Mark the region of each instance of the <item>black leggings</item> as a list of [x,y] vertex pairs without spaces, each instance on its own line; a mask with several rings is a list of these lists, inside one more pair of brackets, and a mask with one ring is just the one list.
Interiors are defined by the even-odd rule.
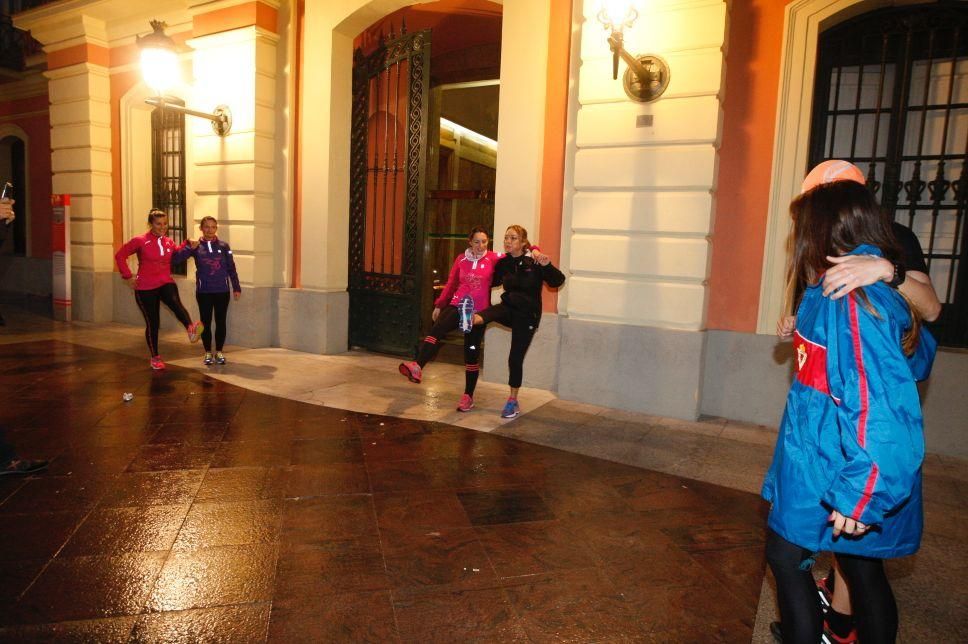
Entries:
[[227,330],[226,323],[227,311],[230,300],[230,293],[226,291],[221,293],[207,293],[195,292],[200,314],[200,320],[205,325],[201,337],[206,352],[211,352],[212,346],[212,336],[211,325],[213,310],[216,328],[215,335],[215,349],[220,352],[224,346]]
[[[442,308],[433,327],[420,346],[416,361],[422,368],[435,357],[438,351],[440,341],[449,333],[457,329],[459,321],[459,315],[456,307],[448,305]],[[472,396],[475,390],[479,374],[479,364],[481,344],[484,332],[484,326],[474,326],[471,332],[464,335],[465,389],[465,393]]]
[[[812,565],[811,552],[787,541],[772,530],[767,530],[766,557],[776,581],[783,640],[784,644],[817,644],[820,640],[823,627],[822,610],[814,579],[810,569]],[[865,644],[894,644],[898,625],[897,606],[888,580],[884,571],[883,560],[836,553],[837,562],[848,585],[859,641]]]
[[164,303],[184,326],[188,327],[192,322],[190,317],[180,300],[177,288],[173,282],[151,290],[135,290],[136,301],[145,319],[146,325],[145,336],[151,356],[159,356],[158,345],[158,336],[160,324],[160,303]]
[[511,388],[519,388],[523,380],[523,362],[537,329],[537,321],[531,316],[525,313],[517,313],[502,303],[490,307],[478,313],[483,319],[485,325],[491,322],[497,322],[511,328],[512,332],[511,343],[508,358],[509,378],[508,383]]

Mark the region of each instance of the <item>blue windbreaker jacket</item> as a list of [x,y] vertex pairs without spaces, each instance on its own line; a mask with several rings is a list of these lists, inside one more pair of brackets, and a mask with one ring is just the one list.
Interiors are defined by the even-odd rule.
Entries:
[[241,292],[241,288],[232,252],[228,244],[217,238],[212,242],[201,240],[197,248],[193,249],[187,244],[179,248],[172,256],[172,262],[186,261],[190,257],[194,257],[196,262],[196,292],[201,293],[223,293],[228,291]]
[[[899,557],[917,552],[922,530],[921,468],[924,452],[922,418],[916,382],[929,376],[937,342],[923,329],[916,354],[906,358],[901,348],[901,338],[910,324],[910,313],[904,298],[880,281],[864,290],[875,315],[855,292],[836,301],[823,296],[821,284],[807,288],[797,312],[797,326],[794,341],[796,376],[789,392],[772,463],[762,489],[763,498],[772,503],[768,521],[770,527],[788,541],[814,552],[829,551],[879,558]],[[842,535],[834,540],[828,517],[832,509],[873,527],[869,533],[858,538]],[[864,244],[851,253],[881,255],[878,248]]]

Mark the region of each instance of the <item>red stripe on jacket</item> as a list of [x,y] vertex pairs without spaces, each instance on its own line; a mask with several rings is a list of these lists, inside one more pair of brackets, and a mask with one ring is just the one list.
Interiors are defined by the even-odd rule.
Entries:
[[[869,410],[869,395],[867,378],[863,360],[856,300],[855,294],[851,293],[849,298],[850,323],[856,370],[858,375],[858,382],[860,409],[857,427],[857,440],[861,448],[866,448],[867,436],[867,425]],[[871,470],[862,496],[851,514],[851,518],[858,520],[869,503],[878,477],[878,469],[876,464],[872,463]]]

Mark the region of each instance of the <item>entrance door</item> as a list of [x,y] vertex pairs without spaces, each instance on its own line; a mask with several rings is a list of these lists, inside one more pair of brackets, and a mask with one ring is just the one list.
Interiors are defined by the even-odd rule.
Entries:
[[358,50],[354,59],[349,250],[349,336],[351,345],[393,354],[407,355],[420,331],[420,298],[425,287],[422,271],[424,248],[424,208],[431,31],[425,30],[388,39],[372,54],[365,56]]
[[921,242],[933,284],[943,305],[941,317],[932,327],[942,345],[968,347],[968,207],[968,4],[921,5],[904,8],[891,8],[864,14],[832,28],[820,35],[817,79],[811,141],[811,166],[831,157],[851,161],[867,172],[868,184],[894,219],[912,229]]
[[[483,227],[492,239],[492,248],[501,248],[501,240],[493,240],[494,204],[497,155],[497,133],[499,85],[497,80],[439,85],[431,91],[430,141],[437,143],[430,147],[427,184],[423,302],[421,308],[423,328],[431,327],[430,316],[434,301],[444,287],[455,258],[466,250],[468,233],[473,227]],[[439,348],[438,359],[463,364],[463,335],[456,331],[448,337]]]

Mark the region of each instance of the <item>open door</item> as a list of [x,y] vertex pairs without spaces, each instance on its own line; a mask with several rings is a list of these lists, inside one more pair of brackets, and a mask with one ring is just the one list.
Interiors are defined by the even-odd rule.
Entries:
[[359,49],[354,59],[349,250],[349,345],[387,353],[409,355],[420,332],[420,302],[423,289],[424,202],[428,127],[428,108],[431,32],[426,30],[387,39],[371,54],[365,57]]

